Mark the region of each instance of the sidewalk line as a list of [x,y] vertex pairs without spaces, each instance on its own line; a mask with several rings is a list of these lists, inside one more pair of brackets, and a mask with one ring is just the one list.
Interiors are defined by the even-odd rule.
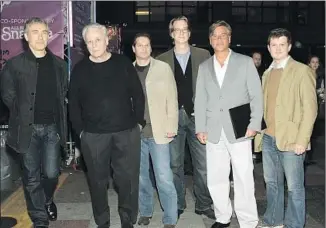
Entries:
[[[22,187],[20,187],[12,194],[8,198],[1,206],[1,216],[6,216],[15,218],[17,220],[17,224],[14,228],[27,228],[32,226],[32,223],[28,215],[24,196],[24,192]],[[69,175],[69,173],[62,173],[59,178],[58,184],[56,192],[63,184]]]

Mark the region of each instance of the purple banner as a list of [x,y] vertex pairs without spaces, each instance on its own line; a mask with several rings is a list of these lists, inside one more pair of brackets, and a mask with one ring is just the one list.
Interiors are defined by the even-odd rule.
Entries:
[[64,27],[62,7],[62,3],[59,1],[13,1],[2,1],[0,10],[1,20],[0,27],[1,31],[0,60],[0,67],[10,58],[23,52],[23,30],[26,20],[32,17],[39,17],[46,20],[48,22],[50,31],[49,35],[50,37],[48,46],[51,51],[56,55],[63,58],[64,56],[64,33],[63,31]]
[[73,49],[71,49],[71,58],[72,66],[84,57],[85,51],[85,49],[82,35],[82,31],[85,25],[89,24],[91,21],[91,2],[89,1],[73,1],[72,4],[73,29]]

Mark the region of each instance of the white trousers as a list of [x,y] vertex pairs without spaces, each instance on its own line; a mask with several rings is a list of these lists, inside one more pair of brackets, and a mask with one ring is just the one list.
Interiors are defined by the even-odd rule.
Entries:
[[230,195],[230,182],[229,178],[230,170],[230,164],[232,165],[234,188],[234,208],[241,228],[253,228],[257,226],[258,220],[257,206],[255,196],[255,190],[253,174],[252,147],[250,140],[242,142],[231,144],[228,141],[223,130],[222,131],[220,141],[216,144],[207,142],[206,146],[207,154],[207,183],[214,205],[216,221],[225,224],[230,222],[232,214],[232,207],[229,195]]

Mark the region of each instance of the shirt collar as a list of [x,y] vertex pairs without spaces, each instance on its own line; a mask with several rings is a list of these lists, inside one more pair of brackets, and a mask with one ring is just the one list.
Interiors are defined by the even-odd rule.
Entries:
[[182,54],[176,53],[174,49],[174,52],[175,56],[189,56],[190,54],[190,47],[189,49],[186,53]]
[[[228,49],[229,51],[228,55],[223,64],[223,66],[228,65],[229,60],[231,55],[232,50],[230,48]],[[214,54],[214,62],[219,64],[220,65],[217,60]]]
[[283,68],[283,69],[285,68],[287,63],[290,58],[290,54],[288,57],[284,59],[278,64],[277,65],[275,61],[272,62],[268,69],[269,70],[274,69],[272,68],[276,69],[280,69]]

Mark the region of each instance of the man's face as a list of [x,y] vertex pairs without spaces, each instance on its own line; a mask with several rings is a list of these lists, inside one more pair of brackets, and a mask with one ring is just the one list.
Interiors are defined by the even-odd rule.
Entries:
[[314,58],[311,58],[309,65],[313,70],[317,70],[319,66],[320,62],[319,64],[319,59],[316,57],[312,57]]
[[146,37],[138,37],[135,42],[135,44],[136,45],[132,46],[133,52],[134,52],[137,59],[149,59],[151,54],[152,49],[151,48],[150,40]]
[[252,57],[255,65],[257,69],[258,68],[261,66],[262,57],[261,59],[261,54],[259,53],[254,53]]
[[229,47],[231,40],[231,36],[227,28],[223,26],[217,26],[212,35],[209,37],[210,41],[210,43],[215,52],[221,52],[226,51]]
[[174,40],[176,45],[177,44],[181,44],[188,43],[190,37],[190,33],[187,22],[184,20],[178,20],[173,23],[173,33],[172,31],[171,36]]
[[271,38],[270,41],[269,45],[267,46],[272,58],[277,61],[280,60],[282,60],[288,57],[288,53],[289,53],[291,49],[291,45],[288,42],[288,41],[287,37],[283,36],[279,37]]
[[26,33],[24,35],[26,41],[27,41],[30,48],[35,51],[44,51],[47,46],[49,37],[49,32],[48,28],[45,24],[41,23],[33,23],[33,24],[28,25]]
[[86,34],[85,37],[85,41],[89,52],[92,57],[97,58],[101,56],[103,56],[106,51],[108,44],[108,38],[103,30],[99,28],[92,28],[92,27],[88,29]]

